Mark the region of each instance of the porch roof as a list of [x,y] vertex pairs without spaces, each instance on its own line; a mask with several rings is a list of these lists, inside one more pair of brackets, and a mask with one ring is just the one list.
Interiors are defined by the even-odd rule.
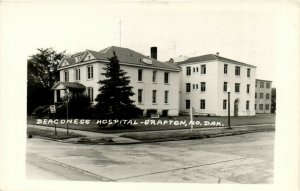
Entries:
[[84,89],[87,88],[83,85],[77,82],[57,82],[52,88],[52,90],[70,89]]

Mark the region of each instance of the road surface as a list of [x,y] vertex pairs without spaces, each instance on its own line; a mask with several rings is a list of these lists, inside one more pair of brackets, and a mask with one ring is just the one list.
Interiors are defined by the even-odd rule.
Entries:
[[134,182],[182,182],[205,183],[245,183],[249,184],[266,183],[273,183],[273,160],[274,132],[264,132],[262,133],[253,133],[235,136],[213,138],[193,140],[175,141],[159,143],[120,145],[86,145],[63,143],[56,142],[40,139],[28,139],[26,169],[28,179],[65,180]]

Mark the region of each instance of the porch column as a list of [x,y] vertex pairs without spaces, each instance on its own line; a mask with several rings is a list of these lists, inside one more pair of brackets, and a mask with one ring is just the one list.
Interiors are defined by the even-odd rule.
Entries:
[[54,103],[58,102],[57,101],[57,91],[58,90],[54,89]]

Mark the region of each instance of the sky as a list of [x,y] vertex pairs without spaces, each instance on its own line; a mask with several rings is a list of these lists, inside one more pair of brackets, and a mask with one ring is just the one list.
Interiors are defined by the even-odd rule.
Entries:
[[71,54],[88,49],[98,51],[110,46],[120,46],[120,27],[119,22],[121,18],[121,46],[132,49],[146,55],[150,55],[150,46],[158,46],[158,60],[166,61],[173,57],[177,57],[181,55],[190,57],[219,52],[221,56],[257,66],[257,78],[271,80],[276,84],[275,80],[277,40],[277,35],[280,24],[277,15],[278,11],[272,2],[258,3],[235,3],[240,1],[234,1],[230,3],[210,3],[206,1],[185,3],[181,2],[135,2],[131,1],[114,3],[88,1],[84,3],[77,2],[67,3],[56,2],[7,4],[4,14],[9,17],[11,32],[15,32],[20,45],[25,47],[27,56],[37,53],[37,48],[45,48],[52,47],[56,50],[61,51],[65,50]]

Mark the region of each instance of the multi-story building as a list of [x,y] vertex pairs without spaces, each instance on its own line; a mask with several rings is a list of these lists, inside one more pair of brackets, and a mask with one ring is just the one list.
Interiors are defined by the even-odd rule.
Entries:
[[98,52],[96,51],[88,50],[75,54],[70,57],[63,58],[58,68],[60,75],[60,81],[53,86],[55,102],[58,102],[69,92],[71,96],[77,93],[85,93],[90,97],[91,103],[95,104],[95,98],[99,92],[98,90],[100,86],[99,81],[103,79],[104,67],[110,61],[107,59],[113,56],[113,51],[115,51],[120,63],[121,68],[125,71],[130,78],[130,86],[132,86],[135,94],[131,99],[135,101],[135,105],[143,110],[145,115],[148,110],[156,110],[158,114],[162,114],[172,116],[177,116],[179,113],[179,76],[180,68],[174,65],[161,62],[157,60],[157,47],[151,47],[151,58],[127,48],[111,46]]
[[256,78],[255,91],[255,107],[256,113],[271,113],[271,104],[272,86],[272,81],[257,79]]
[[256,66],[251,65],[222,57],[218,55],[209,54],[206,55],[188,58],[185,61],[177,62],[178,66],[180,66],[182,70],[180,74],[180,112],[183,114],[187,114],[192,106],[193,107],[195,115],[209,115],[224,116],[228,115],[228,90],[231,90],[230,97],[230,114],[236,116],[248,116],[255,115],[254,102],[255,104],[255,90]]

